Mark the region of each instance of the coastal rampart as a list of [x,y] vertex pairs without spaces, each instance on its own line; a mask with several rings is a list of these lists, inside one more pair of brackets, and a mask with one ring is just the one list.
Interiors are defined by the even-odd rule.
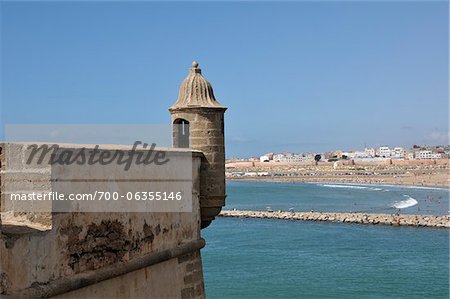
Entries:
[[219,216],[224,217],[249,218],[270,219],[292,220],[309,221],[317,221],[340,222],[347,223],[370,224],[374,225],[378,224],[382,225],[403,226],[430,227],[450,228],[450,215],[441,216],[423,215],[389,214],[350,213],[318,212],[286,212],[280,211],[276,212],[264,211],[251,211],[229,210],[223,210]]
[[[84,165],[72,164],[51,164],[49,159],[60,157],[61,153],[78,153],[82,148],[86,153],[94,151],[95,145],[58,144],[59,150],[45,159],[42,163],[25,163],[29,156],[29,143],[0,143],[0,298],[205,298],[201,252],[205,243],[200,234],[201,213],[200,208],[200,181],[202,153],[188,149],[166,148],[155,148],[172,161],[157,167],[136,163],[127,171],[118,163]],[[93,211],[59,212],[52,209],[67,207],[64,203],[70,201],[52,202],[47,206],[44,200],[24,201],[12,206],[10,192],[30,193],[89,194],[95,190],[116,192],[123,195],[130,191],[150,191],[159,186],[164,191],[187,185],[183,200],[189,212],[170,210],[155,212],[136,212],[136,206],[143,210],[142,200],[101,199],[75,202],[74,207],[90,207]],[[110,156],[123,155],[125,161],[134,154],[130,145],[98,145],[96,158],[111,152]],[[115,211],[116,204],[127,209],[120,212]],[[148,150],[140,149],[134,153],[148,154]],[[27,211],[24,207],[31,207],[39,212]],[[161,201],[154,205],[155,209],[162,206]],[[179,165],[192,165],[188,169]],[[7,210],[11,206],[20,210]]]

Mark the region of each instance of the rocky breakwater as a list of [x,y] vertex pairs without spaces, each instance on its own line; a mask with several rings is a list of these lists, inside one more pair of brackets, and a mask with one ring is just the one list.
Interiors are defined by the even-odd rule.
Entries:
[[450,227],[450,215],[441,216],[423,215],[388,214],[351,213],[316,212],[288,212],[280,211],[276,212],[264,211],[251,211],[225,210],[221,212],[219,216],[224,217],[249,218],[270,219],[295,220],[308,221],[321,221],[336,222],[380,225],[403,226],[429,227],[448,228]]

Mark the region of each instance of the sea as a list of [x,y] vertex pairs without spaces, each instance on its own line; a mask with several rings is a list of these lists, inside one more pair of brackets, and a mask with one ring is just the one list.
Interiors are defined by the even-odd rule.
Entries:
[[[449,298],[449,230],[440,228],[394,227],[389,226],[323,222],[308,222],[284,220],[224,218],[217,217],[210,226],[201,232],[207,243],[202,253],[207,298]],[[318,183],[231,182],[227,183],[227,206],[223,209],[341,212],[396,213],[438,215],[449,214],[449,189],[419,187]]]

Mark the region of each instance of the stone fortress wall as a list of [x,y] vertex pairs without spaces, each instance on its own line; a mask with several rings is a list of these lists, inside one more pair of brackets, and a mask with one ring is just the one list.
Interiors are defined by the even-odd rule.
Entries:
[[[182,83],[177,101],[169,110],[172,115],[173,135],[173,148],[156,149],[178,160],[159,171],[133,179],[155,181],[170,187],[175,173],[188,169],[189,177],[178,178],[179,181],[189,185],[192,195],[188,205],[189,211],[127,212],[74,212],[55,211],[53,205],[39,212],[8,210],[11,205],[8,195],[11,190],[42,192],[52,192],[60,189],[60,177],[69,174],[66,187],[80,192],[93,191],[102,182],[112,190],[120,189],[117,181],[129,179],[122,171],[122,165],[105,167],[101,165],[90,165],[75,169],[61,165],[25,163],[29,144],[0,142],[0,297],[13,298],[205,298],[205,292],[200,249],[206,245],[201,236],[201,229],[207,227],[225,204],[225,173],[224,114],[226,108],[216,101],[210,83],[202,76],[198,63],[194,62],[188,76]],[[111,145],[100,145],[99,155],[131,150],[131,146]],[[82,147],[91,148],[95,145],[58,144],[61,150],[68,149],[76,152]],[[178,124],[188,125],[181,135],[178,129]],[[193,169],[185,168],[179,165],[191,165]],[[193,129],[189,133],[189,124]]]
[[[202,153],[193,151],[180,159],[192,159],[192,213],[173,212],[159,213],[53,213],[41,212],[1,213],[0,224],[0,294],[6,297],[34,298],[39,297],[78,298],[145,298],[204,298],[204,289],[200,249],[206,244],[200,235],[201,218],[199,202],[200,186],[200,168]],[[21,191],[53,191],[51,177],[55,175],[51,166],[46,164],[38,168],[34,165],[26,165],[23,160],[29,144],[4,143],[0,144],[2,169],[8,169],[0,173],[2,191],[11,184],[20,185]],[[97,179],[106,175],[102,166],[90,166],[91,176],[85,179]],[[168,179],[168,173],[162,173],[154,179]],[[84,193],[83,184],[72,188]],[[78,146],[60,144],[61,148],[75,148]],[[6,194],[2,193],[2,205],[8,200]],[[166,149],[165,152],[177,153],[178,149]],[[110,146],[99,151],[115,150]]]

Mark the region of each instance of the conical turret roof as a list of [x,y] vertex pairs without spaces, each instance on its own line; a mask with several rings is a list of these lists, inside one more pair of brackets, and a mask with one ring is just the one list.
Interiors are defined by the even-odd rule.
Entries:
[[198,62],[194,61],[191,68],[189,70],[189,74],[183,81],[180,87],[179,92],[178,98],[174,105],[168,110],[174,110],[186,108],[217,108],[226,109],[226,107],[220,104],[215,98],[211,84],[202,76],[201,70],[198,66]]

